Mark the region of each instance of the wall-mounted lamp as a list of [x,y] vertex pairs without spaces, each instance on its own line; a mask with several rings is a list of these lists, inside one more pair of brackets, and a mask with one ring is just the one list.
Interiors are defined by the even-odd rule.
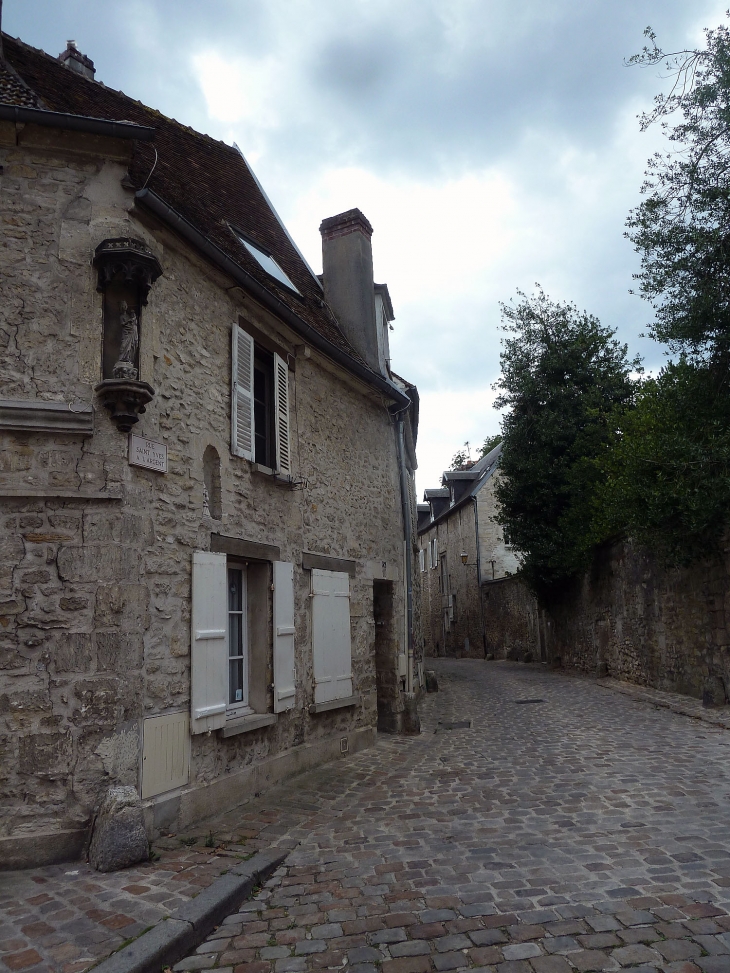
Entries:
[[468,560],[468,553],[463,551],[461,554],[461,560],[464,565],[466,565]]

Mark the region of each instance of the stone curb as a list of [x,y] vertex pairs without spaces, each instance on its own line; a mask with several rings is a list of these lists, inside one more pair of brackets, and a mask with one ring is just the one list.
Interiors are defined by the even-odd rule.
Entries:
[[684,699],[676,699],[675,695],[659,690],[637,686],[611,677],[604,677],[594,682],[600,688],[621,694],[640,702],[671,711],[671,712],[725,729],[730,729],[730,715],[726,708],[711,709],[703,707],[700,702],[691,697]]
[[174,915],[162,920],[127,946],[103,960],[93,968],[94,973],[159,973],[166,966],[174,965],[200,945],[220,921],[241,905],[244,900],[284,862],[294,845],[258,852],[250,859],[234,867],[178,910]]

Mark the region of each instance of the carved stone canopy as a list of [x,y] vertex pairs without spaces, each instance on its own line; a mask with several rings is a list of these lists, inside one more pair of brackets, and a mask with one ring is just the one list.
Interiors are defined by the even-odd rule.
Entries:
[[96,385],[95,390],[101,402],[110,413],[112,420],[121,432],[129,432],[134,424],[139,421],[139,414],[144,414],[146,405],[153,399],[155,391],[149,384],[140,381],[125,379],[107,379]]
[[98,272],[97,290],[102,292],[109,283],[120,275],[126,284],[137,285],[141,304],[146,306],[149,289],[162,273],[162,267],[153,252],[141,241],[131,238],[112,238],[103,241],[96,249],[93,262]]

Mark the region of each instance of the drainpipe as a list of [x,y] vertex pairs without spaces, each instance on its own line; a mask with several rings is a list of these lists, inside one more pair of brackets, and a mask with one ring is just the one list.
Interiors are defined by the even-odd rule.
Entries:
[[404,526],[405,560],[407,628],[407,662],[406,691],[410,696],[413,692],[413,665],[414,655],[413,632],[413,588],[412,565],[412,530],[408,478],[405,455],[404,421],[401,413],[396,413],[396,431],[402,507]]
[[474,507],[475,537],[476,545],[477,582],[479,597],[478,601],[480,616],[480,625],[484,655],[486,656],[486,644],[485,625],[484,600],[482,583],[481,560],[478,509],[478,501],[476,495],[472,500]]

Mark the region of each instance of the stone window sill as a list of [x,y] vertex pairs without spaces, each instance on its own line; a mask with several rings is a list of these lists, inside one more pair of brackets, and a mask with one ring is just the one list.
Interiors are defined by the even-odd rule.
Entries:
[[361,698],[359,692],[349,697],[337,699],[319,703],[314,703],[309,706],[309,714],[312,715],[341,708],[350,707],[359,704]]
[[286,474],[279,474],[273,469],[258,463],[252,462],[251,467],[253,473],[267,478],[277,484],[284,486],[290,486],[295,482],[293,476]]
[[271,714],[253,714],[241,718],[228,721],[218,732],[221,737],[226,738],[255,730],[264,727],[277,723],[277,714],[269,713]]

